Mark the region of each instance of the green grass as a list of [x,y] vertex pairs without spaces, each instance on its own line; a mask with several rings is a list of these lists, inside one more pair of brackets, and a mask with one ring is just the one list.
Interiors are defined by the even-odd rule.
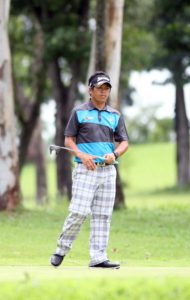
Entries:
[[155,300],[159,299],[168,300],[178,299],[183,300],[188,300],[190,296],[190,291],[189,280],[186,278],[173,279],[167,278],[153,278],[143,279],[137,277],[135,281],[131,278],[118,278],[112,274],[107,281],[105,277],[97,275],[97,277],[89,278],[87,282],[81,277],[73,279],[73,277],[65,280],[56,277],[56,281],[50,280],[35,280],[26,275],[24,280],[18,284],[14,283],[2,283],[0,298],[2,300],[6,299],[11,300],[24,300],[26,299],[31,300],[42,299],[40,300],[53,299],[57,300],[68,299],[102,300],[107,299],[114,300],[119,299],[124,300],[128,299],[133,300]]
[[[112,222],[111,233],[108,252],[110,257],[115,260],[120,260],[123,266],[162,266],[166,267],[171,266],[190,266],[189,247],[189,229],[190,209],[185,198],[184,203],[178,204],[173,201],[167,208],[165,204],[154,207],[145,208],[136,206],[129,207],[128,210],[114,213]],[[9,214],[5,213],[1,213],[1,225],[5,230],[1,233],[0,246],[0,265],[47,265],[49,258],[55,247],[57,238],[62,226],[68,206],[59,204],[59,209],[39,210],[34,211],[26,210]],[[89,258],[88,256],[89,238],[89,223],[87,220],[82,229],[78,238],[75,242],[72,250],[65,261],[65,265],[87,266]]]
[[[35,176],[36,176],[34,167],[32,164],[28,164],[22,171],[21,178],[21,190],[23,198],[25,202],[25,206],[30,207],[28,206],[33,207],[34,205],[34,201],[36,194],[36,183]],[[57,197],[56,196],[56,167],[54,161],[50,161],[48,164],[47,173],[48,189],[48,193],[49,199]]]
[[67,212],[68,204],[60,199],[56,202],[55,173],[55,165],[51,162],[48,167],[48,184],[51,201],[49,206],[38,208],[34,205],[35,192],[34,187],[35,179],[33,166],[28,166],[23,170],[21,184],[24,197],[23,207],[12,213],[4,212],[0,214],[1,237],[0,242],[0,299],[42,299],[90,299],[131,299],[137,300],[178,299],[182,300],[190,298],[190,258],[189,253],[190,239],[189,235],[190,229],[190,190],[179,190],[175,188],[175,157],[174,144],[145,145],[131,146],[127,155],[120,159],[120,168],[125,191],[127,209],[114,212],[112,222],[108,253],[111,260],[119,260],[122,266],[120,270],[88,270],[89,256],[88,252],[89,244],[89,220],[86,221],[77,239],[74,243],[72,250],[65,259],[62,267],[58,269],[52,269],[49,265],[49,258],[55,248],[57,238],[61,230]]
[[123,181],[128,183],[128,190],[132,190],[133,193],[160,190],[167,189],[175,186],[176,182],[175,152],[175,148],[174,144],[169,144],[165,143],[159,144],[149,144],[130,146],[127,154],[120,158],[120,167],[122,175]]
[[66,270],[65,272],[45,270],[41,271],[37,276],[35,272],[31,273],[28,273],[24,270],[23,276],[17,281],[7,282],[2,282],[0,288],[1,288],[0,299],[17,300],[27,299],[31,300],[42,299],[42,300],[49,299],[61,300],[62,299],[76,299],[97,300],[109,299],[114,300],[118,299],[143,300],[155,300],[159,299],[168,300],[178,299],[183,300],[188,300],[190,296],[189,278],[179,275],[177,279],[169,275],[166,278],[163,274],[161,276],[154,273],[152,277],[148,276],[148,277],[132,273],[132,276],[125,276],[127,272],[124,273],[120,271],[89,271],[81,272],[81,270],[74,269],[76,270]]

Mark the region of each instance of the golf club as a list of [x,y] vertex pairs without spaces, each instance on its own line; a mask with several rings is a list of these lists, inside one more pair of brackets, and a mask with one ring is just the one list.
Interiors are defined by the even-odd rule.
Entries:
[[[74,153],[80,152],[81,154],[81,151],[77,151],[72,149],[68,147],[66,147],[55,145],[53,145],[53,144],[49,146],[50,155],[54,150],[57,155],[61,150],[66,150],[72,152],[76,152]],[[100,159],[103,161],[105,160],[105,157],[93,155],[90,154],[92,157]],[[118,161],[114,161],[113,164],[118,164]]]

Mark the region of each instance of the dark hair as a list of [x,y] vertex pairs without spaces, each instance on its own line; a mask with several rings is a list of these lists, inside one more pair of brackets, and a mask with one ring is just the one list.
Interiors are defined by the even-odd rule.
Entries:
[[91,82],[97,75],[102,75],[106,76],[110,79],[109,75],[108,75],[103,71],[97,71],[89,77],[88,82],[89,87]]

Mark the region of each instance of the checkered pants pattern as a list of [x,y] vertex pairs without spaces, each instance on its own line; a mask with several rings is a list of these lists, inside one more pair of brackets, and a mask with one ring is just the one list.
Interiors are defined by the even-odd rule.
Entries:
[[100,263],[108,259],[106,254],[106,250],[109,238],[110,224],[113,208],[115,197],[116,168],[112,165],[103,167],[97,167],[96,171],[87,170],[83,164],[78,164],[73,171],[73,178],[72,197],[69,209],[69,214],[64,223],[62,233],[58,241],[57,248],[55,254],[66,255],[72,246],[72,243],[76,238],[85,219],[89,214],[91,215],[90,228],[90,266]]

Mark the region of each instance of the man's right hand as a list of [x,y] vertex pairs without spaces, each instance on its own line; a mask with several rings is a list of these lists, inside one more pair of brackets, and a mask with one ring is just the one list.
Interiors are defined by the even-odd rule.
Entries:
[[65,146],[70,148],[73,149],[73,154],[79,158],[88,170],[95,170],[96,168],[96,166],[94,162],[95,157],[91,155],[81,152],[80,151],[77,147],[76,143],[76,139],[77,138],[73,137],[66,136],[65,139]]
[[77,155],[81,160],[82,162],[88,170],[95,170],[96,168],[96,166],[94,162],[95,157],[92,157],[91,155],[83,153],[79,154],[81,155]]

